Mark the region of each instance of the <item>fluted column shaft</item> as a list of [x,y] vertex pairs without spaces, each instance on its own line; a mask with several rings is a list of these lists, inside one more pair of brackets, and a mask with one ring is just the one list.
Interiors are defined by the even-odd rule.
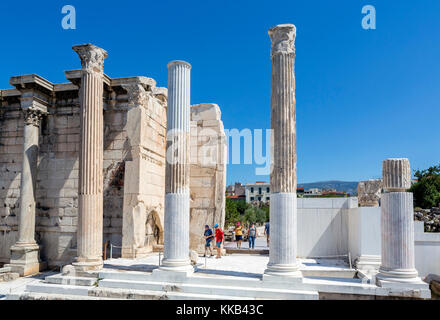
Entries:
[[103,62],[107,55],[104,49],[89,44],[73,47],[80,57],[82,64],[82,72],[80,92],[80,144],[79,167],[78,206],[77,257],[75,265],[84,270],[99,269],[102,265],[103,219],[103,97]]
[[408,159],[388,159],[383,162],[383,178],[384,188],[386,192],[382,195],[381,202],[381,226],[382,246],[381,265],[377,278],[390,281],[399,282],[404,282],[416,280],[418,274],[415,268],[414,241],[413,194],[405,191],[410,187],[410,181],[411,173]]
[[271,52],[271,125],[273,137],[272,170],[270,179],[271,183],[270,216],[271,231],[270,252],[269,262],[265,273],[271,275],[279,275],[300,277],[299,266],[296,259],[297,237],[296,158],[296,112],[294,67],[295,55],[294,43],[296,35],[296,29],[294,25],[287,24],[274,27],[269,30],[272,45]]
[[168,93],[167,126],[166,185],[164,229],[164,257],[161,270],[187,270],[192,269],[189,258],[189,214],[190,210],[189,199],[189,154],[190,142],[189,138],[190,132],[190,71],[191,67],[188,63],[181,61],[173,61],[168,64]]

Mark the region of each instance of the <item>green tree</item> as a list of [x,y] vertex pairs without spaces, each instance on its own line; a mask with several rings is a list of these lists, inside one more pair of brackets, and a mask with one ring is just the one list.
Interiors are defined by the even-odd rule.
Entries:
[[252,222],[256,222],[257,219],[256,208],[252,206],[249,206],[245,211],[244,215],[244,219],[248,224]]
[[414,198],[414,205],[422,208],[429,209],[436,206],[440,204],[440,165],[430,167],[424,170],[416,170],[414,176],[419,180],[412,185],[409,191],[413,192]]
[[237,209],[237,205],[235,201],[228,198],[226,198],[225,211],[225,226],[228,226],[236,223],[236,222],[241,220],[241,217]]
[[268,222],[270,219],[270,205],[268,204],[263,204],[261,207],[261,208],[265,213],[265,220],[261,223]]
[[245,212],[251,205],[244,200],[238,200],[240,201],[235,201],[237,210],[240,215],[244,215]]
[[266,221],[266,211],[261,208],[257,208],[256,211],[256,222],[260,224],[264,224]]

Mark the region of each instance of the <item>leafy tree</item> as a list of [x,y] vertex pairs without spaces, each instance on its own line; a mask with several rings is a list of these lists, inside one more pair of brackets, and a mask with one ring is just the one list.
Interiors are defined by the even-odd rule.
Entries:
[[241,220],[241,217],[237,209],[237,205],[235,201],[228,198],[226,198],[225,213],[225,225],[228,226],[232,224],[235,224],[236,222]]
[[248,223],[255,222],[257,219],[256,207],[250,206],[245,211],[244,216],[244,220]]
[[257,208],[256,211],[256,222],[260,224],[262,224],[266,222],[266,211],[261,208]]
[[440,165],[430,167],[424,170],[416,170],[414,176],[419,180],[414,184],[412,185],[409,191],[413,192],[414,198],[414,205],[418,207],[429,209],[436,206],[440,204]]
[[251,205],[244,200],[238,200],[240,201],[235,201],[237,210],[240,215],[244,215],[245,212]]
[[265,213],[265,219],[262,223],[269,221],[270,217],[270,208],[269,204],[263,204],[261,207],[261,208]]

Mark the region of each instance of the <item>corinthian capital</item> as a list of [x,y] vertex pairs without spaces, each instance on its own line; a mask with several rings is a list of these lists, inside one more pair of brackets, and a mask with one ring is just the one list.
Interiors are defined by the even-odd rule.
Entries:
[[40,126],[43,113],[40,110],[36,109],[29,108],[24,110],[23,109],[24,115],[25,126],[26,125],[32,125],[38,127]]
[[271,41],[271,56],[279,55],[284,54],[295,54],[295,45],[294,45],[296,34],[296,27],[292,24],[281,24],[276,26],[269,29],[268,33],[270,37]]
[[104,59],[108,56],[107,52],[103,49],[96,46],[92,44],[85,44],[81,45],[76,45],[71,48],[77,53],[81,60],[82,70],[88,72],[92,72],[103,73]]

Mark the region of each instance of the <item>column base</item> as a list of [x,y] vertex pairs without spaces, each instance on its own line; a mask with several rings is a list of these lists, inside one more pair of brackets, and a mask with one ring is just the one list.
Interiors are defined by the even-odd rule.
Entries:
[[23,244],[17,243],[11,247],[11,256],[10,263],[4,266],[6,267],[10,267],[12,272],[17,273],[21,276],[25,276],[37,274],[42,270],[44,270],[47,266],[45,262],[41,262],[39,258],[39,252],[40,248],[38,244]]
[[[153,270],[152,275],[155,279],[160,279],[172,281],[183,281],[194,273],[194,268],[191,264],[181,265],[171,265],[169,261],[164,261],[165,263],[158,268]],[[187,262],[189,263],[189,259]]]
[[390,291],[390,296],[400,296],[427,299],[431,299],[431,292],[428,284],[423,281],[419,277],[407,279],[402,281],[402,278],[382,278],[379,273],[376,277],[376,286],[391,290]]
[[76,272],[83,272],[99,270],[103,268],[103,260],[101,259],[97,259],[99,260],[93,260],[77,261],[73,262],[72,265],[75,269]]
[[378,272],[381,265],[381,256],[375,255],[362,255],[356,259],[355,265],[357,269],[366,272],[370,274],[372,273],[376,273]]
[[299,264],[292,265],[278,264],[268,264],[267,268],[264,272],[263,276],[263,280],[275,281],[279,279],[281,281],[286,281],[287,277],[289,282],[302,283],[302,279],[303,277],[302,273],[299,269]]
[[188,259],[184,259],[180,260],[176,259],[163,259],[162,262],[161,267],[160,265],[159,270],[166,271],[178,272],[189,273],[187,272],[193,273],[195,268],[191,265],[191,261]]
[[398,283],[410,283],[417,282],[421,281],[419,277],[418,278],[418,273],[416,269],[398,269],[388,270],[381,267],[380,269],[379,267],[379,272],[376,276],[377,282],[382,281]]

